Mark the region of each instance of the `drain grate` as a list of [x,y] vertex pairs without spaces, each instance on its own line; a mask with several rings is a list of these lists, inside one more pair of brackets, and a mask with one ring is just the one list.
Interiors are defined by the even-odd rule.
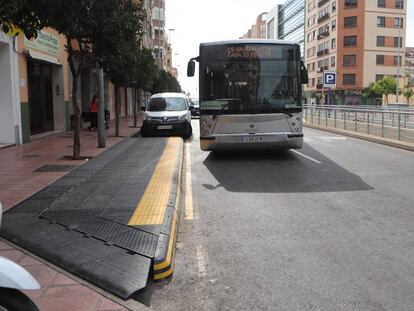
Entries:
[[78,167],[75,165],[44,165],[32,171],[35,172],[68,172],[72,170],[73,168]]

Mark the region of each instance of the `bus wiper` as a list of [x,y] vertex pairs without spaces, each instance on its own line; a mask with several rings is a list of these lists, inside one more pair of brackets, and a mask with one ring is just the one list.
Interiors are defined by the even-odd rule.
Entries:
[[276,112],[283,113],[289,116],[289,117],[293,117],[293,115],[289,112],[287,110],[281,109],[271,109]]

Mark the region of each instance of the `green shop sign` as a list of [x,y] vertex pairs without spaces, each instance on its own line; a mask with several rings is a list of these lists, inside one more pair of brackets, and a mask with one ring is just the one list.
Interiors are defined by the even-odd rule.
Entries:
[[24,41],[26,48],[30,48],[39,51],[47,53],[57,57],[59,57],[59,37],[53,34],[44,31],[40,31],[36,39],[28,40],[25,36]]

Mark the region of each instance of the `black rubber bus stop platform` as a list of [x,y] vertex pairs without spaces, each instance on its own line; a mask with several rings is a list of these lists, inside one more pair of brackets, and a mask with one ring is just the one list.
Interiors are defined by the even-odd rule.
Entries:
[[[88,162],[75,169],[60,179],[4,213],[1,236],[76,275],[122,298],[126,299],[135,292],[145,287],[157,250],[166,248],[166,243],[160,245],[159,241],[166,238],[159,236],[165,234],[165,224],[171,225],[171,213],[165,212],[164,223],[152,225],[140,225],[132,226],[129,222],[146,190],[168,143],[168,138],[137,138],[127,138]],[[181,150],[174,161],[174,174],[179,175],[182,152],[182,141],[180,141]],[[179,178],[174,178],[172,187],[173,195],[178,197],[179,185]],[[175,206],[179,202],[171,202]]]

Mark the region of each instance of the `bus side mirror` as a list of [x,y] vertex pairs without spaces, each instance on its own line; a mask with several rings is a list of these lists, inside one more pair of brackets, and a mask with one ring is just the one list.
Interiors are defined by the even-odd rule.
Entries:
[[300,63],[300,70],[301,80],[302,84],[308,84],[309,80],[308,76],[308,72],[302,60]]
[[194,60],[190,60],[188,63],[187,70],[187,76],[189,77],[193,77],[195,72],[195,62]]

